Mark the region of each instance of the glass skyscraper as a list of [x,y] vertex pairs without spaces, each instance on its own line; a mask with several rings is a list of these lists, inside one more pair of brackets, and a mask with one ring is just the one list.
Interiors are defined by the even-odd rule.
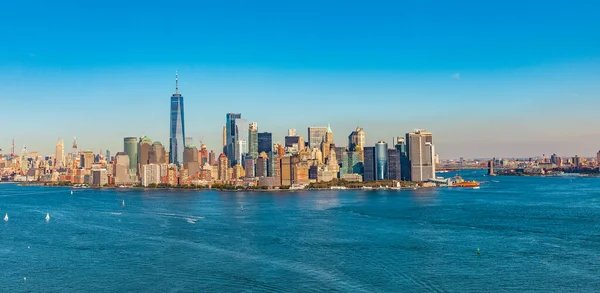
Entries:
[[262,132],[264,133],[258,133],[258,153],[264,152],[268,154],[272,153],[272,146],[273,148],[272,139],[272,134],[267,132]]
[[379,141],[375,146],[375,158],[376,180],[383,180],[388,179],[388,144],[383,141]]
[[367,182],[368,181],[372,181],[376,180],[375,171],[375,147],[365,147],[364,150],[364,168],[363,181]]
[[170,129],[169,152],[169,162],[180,166],[182,162],[185,145],[184,109],[183,96],[178,93],[178,77],[176,73],[176,93],[171,96],[170,119]]
[[231,166],[233,166],[235,162],[236,158],[236,149],[238,145],[238,133],[237,127],[239,124],[238,120],[242,118],[240,113],[226,113],[226,137],[225,154],[229,161]]

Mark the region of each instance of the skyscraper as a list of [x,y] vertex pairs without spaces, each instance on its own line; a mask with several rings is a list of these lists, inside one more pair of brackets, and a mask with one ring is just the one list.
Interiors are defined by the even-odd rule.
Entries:
[[176,72],[176,93],[171,96],[170,117],[170,130],[169,153],[169,162],[175,164],[180,165],[182,161],[185,144],[184,109],[184,100],[182,95],[178,93],[178,75]]
[[348,147],[350,151],[356,151],[356,147],[364,148],[365,141],[365,137],[364,130],[357,126],[355,131],[351,132],[351,133],[348,138]]
[[378,141],[375,146],[375,154],[376,180],[383,180],[388,179],[388,144],[383,141]]
[[114,181],[115,185],[128,184],[130,183],[130,157],[127,153],[123,152],[118,152],[115,157],[114,163],[113,174]]
[[226,182],[229,180],[228,171],[229,165],[227,157],[225,154],[221,154],[218,159],[218,179],[222,182]]
[[136,174],[137,170],[137,144],[138,142],[136,137],[128,137],[124,138],[124,151],[129,157],[129,167],[130,173],[135,174]]
[[150,157],[154,155],[152,154],[151,154],[153,150],[153,144],[151,139],[145,136],[141,138],[140,139],[137,146],[137,157],[138,155],[137,161],[138,165],[137,169],[139,174],[141,174],[141,166],[146,165],[150,163]]
[[200,165],[198,159],[198,151],[196,147],[192,145],[186,145],[185,149],[184,150],[183,163],[183,167],[188,170],[189,177],[196,178],[197,174],[200,170]]
[[229,161],[233,164],[235,163],[236,153],[236,149],[238,142],[238,133],[237,129],[238,123],[237,121],[242,118],[240,113],[226,113],[226,151],[225,153]]
[[92,151],[87,150],[83,152],[80,157],[80,167],[86,170],[90,170],[92,165],[94,161],[94,155]]
[[166,163],[166,157],[165,159],[166,153],[164,147],[160,142],[156,141],[152,144],[152,151],[150,152],[148,160],[149,160],[149,163],[154,164],[161,164]]
[[258,133],[258,151],[259,153],[264,152],[268,155],[273,152],[272,151],[273,144],[272,141],[272,134],[267,132],[262,132],[264,133]]
[[321,145],[325,140],[327,134],[328,128],[324,127],[309,127],[308,130],[309,145],[311,150],[315,148],[321,148]]
[[402,180],[401,173],[401,158],[400,151],[396,149],[388,149],[388,179],[393,180],[401,181]]
[[363,181],[374,181],[376,180],[375,157],[375,147],[365,147],[364,150],[364,170]]
[[256,122],[252,122],[249,126],[248,137],[248,155],[253,156],[251,157],[255,159],[258,158],[259,151],[258,150],[258,127]]
[[423,130],[416,130],[413,132],[406,134],[407,151],[410,169],[410,180],[419,182],[428,180],[428,179],[435,178],[434,148],[432,140],[432,134]]
[[54,166],[56,170],[57,169],[64,167],[64,159],[65,161],[64,152],[64,141],[59,138],[57,143],[56,146],[55,162]]

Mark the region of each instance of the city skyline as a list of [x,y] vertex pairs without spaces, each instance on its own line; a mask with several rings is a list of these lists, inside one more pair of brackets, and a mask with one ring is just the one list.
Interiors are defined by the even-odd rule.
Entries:
[[[6,3],[6,11],[28,11],[27,16],[16,14],[0,18],[0,25],[6,27],[5,46],[0,47],[0,84],[5,120],[12,122],[0,132],[0,147],[6,153],[14,137],[18,150],[25,144],[30,151],[52,154],[57,138],[78,137],[81,149],[121,151],[122,138],[147,136],[169,146],[167,98],[172,95],[172,73],[179,70],[186,99],[186,136],[192,136],[196,145],[200,140],[219,153],[224,113],[242,113],[245,120],[258,122],[259,130],[273,133],[273,141],[282,143],[288,128],[299,129],[298,134],[307,137],[306,127],[332,125],[336,144],[346,145],[345,136],[357,126],[365,129],[367,146],[418,128],[436,133],[436,148],[441,158],[478,157],[527,157],[544,154],[593,156],[600,145],[600,132],[590,120],[599,105],[600,47],[599,23],[594,14],[597,3],[572,3],[566,8],[544,3],[507,1],[498,7],[485,3],[468,3],[464,5],[383,2],[363,7],[306,1],[301,5],[274,3],[261,5],[241,2],[235,5],[181,2],[175,7],[151,7],[141,12],[130,4],[121,4],[118,10],[81,4],[77,8],[34,1],[27,3]],[[179,14],[178,21],[163,21],[165,14]],[[113,19],[126,19],[117,26]],[[85,8],[95,11],[93,18]]]

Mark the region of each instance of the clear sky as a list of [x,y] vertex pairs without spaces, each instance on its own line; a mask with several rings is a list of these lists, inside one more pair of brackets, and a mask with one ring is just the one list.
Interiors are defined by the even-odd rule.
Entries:
[[258,122],[259,131],[274,132],[274,141],[282,141],[288,127],[306,136],[306,127],[331,125],[338,145],[346,145],[348,135],[358,124],[365,129],[368,144],[401,135],[416,128],[432,131],[440,158],[508,156],[528,156],[548,154],[593,156],[600,147],[600,124],[597,119],[600,102],[600,2],[596,1],[303,1],[137,1],[32,1],[4,1],[0,13],[0,100],[2,104],[0,146],[6,153],[14,136],[18,151],[25,144],[29,150],[51,155],[58,137],[64,138],[67,152],[75,135],[82,149],[121,151],[123,136],[147,136],[168,145],[169,99],[174,90],[174,72],[180,71],[180,91],[185,99],[186,135],[202,141],[218,152],[226,112],[240,112],[246,120]]

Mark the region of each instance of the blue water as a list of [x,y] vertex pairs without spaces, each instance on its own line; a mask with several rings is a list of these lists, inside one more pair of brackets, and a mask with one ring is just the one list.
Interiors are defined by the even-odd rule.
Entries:
[[[23,187],[11,184],[0,184],[0,215],[9,214],[9,222],[0,221],[0,292],[104,292],[108,291],[205,292],[475,292],[569,291],[590,292],[600,290],[600,178],[502,177],[479,177],[485,182],[480,189],[444,189],[385,191],[331,191],[315,192],[237,193],[206,191],[76,190],[72,196],[67,188]],[[47,212],[52,216],[48,223],[44,219]]]

